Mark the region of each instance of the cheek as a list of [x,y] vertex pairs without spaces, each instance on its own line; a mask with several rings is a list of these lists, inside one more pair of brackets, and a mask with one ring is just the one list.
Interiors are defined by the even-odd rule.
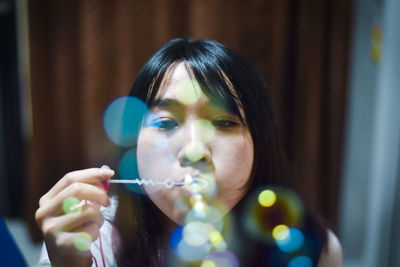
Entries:
[[168,141],[165,137],[155,134],[151,129],[145,129],[140,132],[138,140],[137,151],[137,164],[140,177],[143,178],[160,179],[169,178],[164,176],[169,173],[168,171],[174,163],[175,160],[170,152]]
[[216,171],[216,176],[219,194],[226,204],[231,207],[238,201],[245,192],[245,186],[250,177],[254,158],[254,150],[251,138],[247,137],[237,137],[224,144],[219,142],[220,146],[218,150],[216,148],[214,160]]

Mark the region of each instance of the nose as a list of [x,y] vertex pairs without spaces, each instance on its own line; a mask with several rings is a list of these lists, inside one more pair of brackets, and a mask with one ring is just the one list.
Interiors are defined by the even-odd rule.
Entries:
[[182,142],[182,146],[178,154],[178,159],[182,167],[183,166],[192,166],[200,162],[207,163],[211,163],[211,153],[209,143],[210,139],[208,135],[209,135],[210,129],[205,125],[209,125],[203,121],[196,120],[187,124],[183,133]]

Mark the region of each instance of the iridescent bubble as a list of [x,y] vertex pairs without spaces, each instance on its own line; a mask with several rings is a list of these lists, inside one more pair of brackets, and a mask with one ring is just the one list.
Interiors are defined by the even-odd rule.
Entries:
[[[121,178],[122,179],[127,180],[131,180],[139,177],[137,166],[136,149],[128,149],[123,156],[120,161],[119,168],[119,174]],[[134,193],[143,193],[143,191],[140,185],[134,184],[124,184],[124,186]]]
[[83,232],[78,232],[80,233],[76,233],[73,240],[74,247],[81,251],[85,251],[89,250],[92,242],[92,238],[89,233]]
[[137,143],[137,139],[143,119],[148,111],[148,109],[145,103],[139,99],[131,96],[126,96],[115,99],[108,107],[105,112],[103,119],[104,128],[107,135],[111,141],[118,145],[122,147],[132,147]]
[[196,161],[197,161],[204,157],[204,154],[205,152],[202,144],[198,142],[191,142],[185,149],[185,154],[188,159],[195,162]]
[[[255,239],[262,241],[273,243],[275,241],[272,235],[272,232],[277,225],[284,225],[287,227],[297,227],[302,223],[303,217],[303,205],[296,195],[292,191],[281,188],[264,188],[259,190],[252,195],[251,196],[246,203],[245,216],[242,217],[242,223],[249,234]],[[271,206],[265,206],[261,204],[259,200],[261,192],[265,192],[265,190],[270,190],[274,192],[276,196],[275,203]],[[269,204],[272,201],[265,201]]]
[[299,229],[295,228],[290,228],[287,237],[276,241],[277,246],[284,252],[289,253],[293,252],[301,248],[304,242],[304,236],[302,232]]
[[307,256],[298,256],[294,258],[288,263],[288,267],[311,267],[313,266],[313,262],[311,258]]
[[75,197],[68,197],[63,201],[62,208],[65,214],[72,214],[78,216],[82,211],[82,207],[83,206],[79,205],[81,201]]
[[190,80],[185,80],[179,83],[179,84],[176,91],[176,96],[178,100],[182,103],[187,105],[192,104],[193,104],[199,100],[201,93],[201,88],[198,82],[194,80],[188,79]]
[[269,207],[273,205],[276,201],[276,194],[271,190],[264,190],[259,194],[258,199],[258,201],[261,206],[265,207]]
[[239,262],[235,254],[232,253],[228,251],[214,251],[207,255],[207,256],[204,261],[214,262],[215,266],[222,267],[237,267],[239,266]]
[[212,226],[198,221],[194,221],[186,225],[183,230],[183,238],[186,243],[192,246],[200,246],[205,244],[208,240],[208,233],[212,230]]

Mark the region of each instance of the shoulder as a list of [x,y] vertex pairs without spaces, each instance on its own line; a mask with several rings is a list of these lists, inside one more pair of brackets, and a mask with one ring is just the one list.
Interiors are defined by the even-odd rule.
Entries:
[[318,267],[338,267],[342,266],[342,250],[340,242],[335,234],[330,230],[328,230],[327,241],[327,245],[322,252],[318,265]]

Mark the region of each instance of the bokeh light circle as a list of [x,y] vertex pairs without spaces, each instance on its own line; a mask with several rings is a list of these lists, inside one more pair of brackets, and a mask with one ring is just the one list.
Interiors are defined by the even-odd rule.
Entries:
[[311,267],[313,266],[313,262],[311,258],[307,256],[298,256],[294,258],[288,263],[288,267]]
[[210,242],[216,250],[221,251],[223,251],[227,249],[227,245],[222,235],[219,231],[215,230],[213,230],[209,232],[208,237]]
[[92,242],[92,238],[89,233],[83,232],[78,232],[80,233],[76,233],[73,239],[73,243],[76,249],[80,250],[81,251],[85,251],[89,250]]
[[214,228],[211,225],[203,223],[198,221],[194,221],[184,226],[183,233],[183,238],[186,243],[192,246],[200,246],[205,244],[208,240],[208,236],[209,232]]
[[[246,231],[253,239],[269,243],[275,243],[275,240],[273,236],[273,230],[279,225],[284,225],[288,228],[294,228],[298,227],[303,223],[304,209],[302,203],[293,191],[283,188],[268,188],[260,188],[251,194],[245,204],[245,212],[242,218],[242,223]],[[271,204],[273,201],[273,205],[269,206],[263,204]],[[275,195],[275,197],[273,196],[272,191]]]
[[223,227],[223,223],[222,216],[219,210],[216,208],[212,206],[207,206],[207,208],[204,213],[204,216],[198,216],[198,214],[195,210],[191,209],[186,215],[185,219],[185,223],[188,224],[195,221],[199,221],[204,223],[208,223],[212,225],[216,230],[221,231]]
[[[119,175],[121,179],[126,180],[131,180],[135,179],[139,177],[139,175],[137,167],[137,161],[136,150],[137,149],[134,148],[127,150],[123,155],[120,161],[119,166]],[[132,192],[135,193],[143,194],[145,192],[144,191],[140,185],[134,184],[124,184],[124,186]]]
[[295,228],[290,228],[287,237],[276,241],[276,243],[280,250],[286,253],[290,253],[296,251],[302,247],[304,243],[304,235],[299,229]]
[[208,142],[212,140],[214,138],[215,134],[215,128],[213,124],[209,120],[199,119],[201,120],[196,120],[194,123],[194,130],[197,137],[203,142]]
[[72,214],[78,216],[82,211],[82,206],[79,205],[80,201],[78,198],[74,197],[68,197],[63,201],[62,208],[65,214]]
[[200,160],[203,156],[204,158],[204,153],[205,153],[203,145],[199,142],[190,142],[185,148],[185,154],[187,158],[191,161],[195,162]]
[[277,225],[272,231],[272,235],[275,240],[282,240],[288,237],[289,235],[289,228],[285,225]]
[[258,196],[258,201],[261,206],[265,207],[269,207],[273,205],[276,201],[276,195],[274,191],[269,189],[267,190],[263,190]]
[[239,267],[239,261],[236,255],[231,252],[227,251],[212,251],[204,260],[204,262],[209,261],[207,262],[212,262],[218,267]]
[[200,267],[218,267],[214,262],[207,260],[203,262],[202,263]]
[[138,98],[131,96],[125,96],[116,99],[106,109],[103,119],[103,124],[106,134],[111,141],[122,147],[133,147],[137,142],[137,138],[144,118],[148,111],[146,104]]
[[180,82],[179,84],[176,91],[176,96],[178,100],[182,103],[187,105],[192,104],[193,104],[199,100],[201,93],[201,88],[198,82],[194,80],[190,79]]
[[186,261],[195,261],[202,260],[209,252],[211,248],[211,246],[209,242],[205,242],[205,243],[199,246],[193,246],[184,241],[186,239],[182,239],[179,243],[177,247],[177,254],[180,258],[181,260]]

